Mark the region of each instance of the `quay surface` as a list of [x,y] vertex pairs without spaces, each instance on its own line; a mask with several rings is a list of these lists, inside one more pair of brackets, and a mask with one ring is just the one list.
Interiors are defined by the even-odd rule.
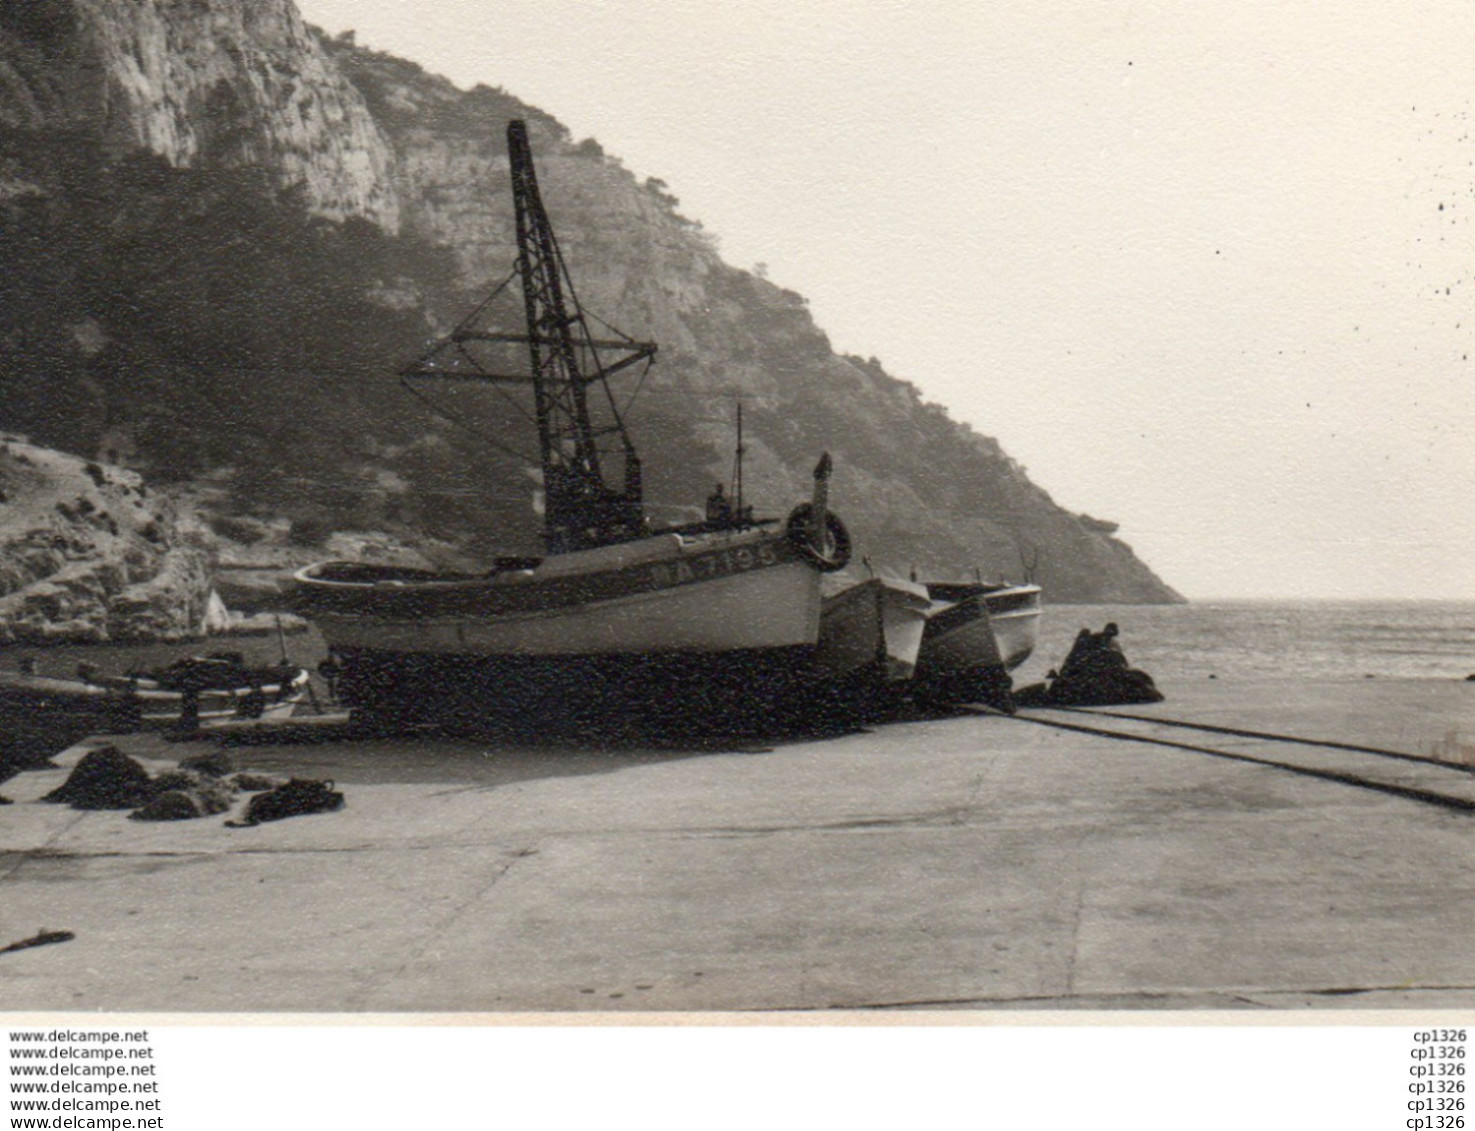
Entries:
[[[334,779],[348,800],[344,811],[231,829],[219,817],[159,825],[37,802],[66,770],[25,773],[0,785],[17,804],[0,807],[0,946],[44,929],[74,931],[74,940],[0,955],[0,1010],[8,1012],[419,1012],[925,1009],[1469,1008],[1475,1005],[1474,814],[1179,750],[978,716],[890,724],[839,738],[719,751],[507,749],[470,741],[400,739],[234,749],[240,769]],[[1168,702],[1133,712],[1475,760],[1475,682],[1372,680],[1289,684],[1161,681]],[[137,735],[118,744],[157,770],[205,747]]]

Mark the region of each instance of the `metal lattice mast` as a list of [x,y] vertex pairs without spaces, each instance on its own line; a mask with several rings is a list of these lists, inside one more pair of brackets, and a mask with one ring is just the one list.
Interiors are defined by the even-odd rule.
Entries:
[[[552,551],[617,540],[637,534],[641,520],[641,484],[638,458],[618,413],[611,402],[612,425],[596,430],[590,422],[587,387],[608,377],[596,350],[581,350],[581,344],[592,342],[541,198],[525,123],[514,119],[507,132],[518,241],[518,269],[523,286],[547,511],[545,536]],[[598,440],[601,435],[617,435],[625,461],[624,490],[611,490],[603,477]],[[586,372],[581,355],[587,353],[592,372]]]
[[525,124],[521,121],[511,121],[507,132],[518,244],[518,268],[524,290],[531,365],[535,379],[536,415],[545,470],[569,477],[571,484],[604,485],[588,414],[586,387],[571,329],[576,319],[569,315],[563,292],[563,271],[556,240],[541,199]]
[[[525,123],[512,120],[507,131],[518,249],[515,272],[522,280],[525,326],[522,332],[505,329],[492,309],[511,277],[502,284],[456,328],[400,372],[403,383],[419,397],[414,384],[422,380],[468,381],[495,386],[531,387],[545,499],[544,541],[551,554],[627,541],[646,533],[642,507],[641,465],[610,390],[609,377],[656,354],[655,343],[637,341],[606,325],[611,336],[593,338],[541,200]],[[507,372],[500,346],[526,345],[531,363],[531,373]],[[603,459],[615,453],[623,458],[624,472],[621,488],[613,488],[605,481]],[[590,414],[591,387],[602,395],[597,423]],[[497,449],[519,454],[496,442]]]

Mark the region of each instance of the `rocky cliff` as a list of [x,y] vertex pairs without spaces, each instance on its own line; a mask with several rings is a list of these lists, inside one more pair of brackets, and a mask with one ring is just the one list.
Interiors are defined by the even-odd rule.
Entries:
[[1156,601],[1177,599],[1103,522],[1063,511],[999,448],[869,360],[837,355],[798,295],[724,263],[708,237],[656,180],[641,183],[590,138],[577,143],[553,117],[486,86],[465,92],[409,63],[305,28],[289,0],[44,0],[0,9],[0,387],[12,425],[55,447],[117,459],[159,481],[203,485],[218,526],[283,521],[287,544],[310,550],[338,531],[376,530],[445,558],[535,545],[528,465],[469,433],[511,423],[454,397],[429,413],[398,389],[391,374],[510,267],[514,241],[503,129],[510,116],[528,119],[545,197],[586,307],[632,335],[660,342],[660,362],[644,380],[629,420],[648,467],[647,496],[675,515],[731,474],[734,403],[743,401],[748,495],[763,510],[781,512],[807,491],[809,469],[822,449],[836,457],[833,502],[874,564],[950,575],[1035,576],[1053,600]]
[[190,639],[203,634],[212,567],[208,538],[191,533],[170,500],[147,488],[136,473],[36,447],[16,437],[0,438],[0,643]]
[[391,152],[357,92],[348,84],[290,2],[273,0],[22,0],[0,6],[0,122],[26,131],[76,134],[98,138],[115,154],[141,147],[180,167],[208,163],[269,166],[284,183],[302,185],[314,210],[333,217],[364,216],[393,229],[398,222]]

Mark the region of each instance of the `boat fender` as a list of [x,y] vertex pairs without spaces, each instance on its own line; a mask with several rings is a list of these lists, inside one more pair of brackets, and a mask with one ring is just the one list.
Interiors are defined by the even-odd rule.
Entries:
[[814,546],[809,518],[812,511],[811,503],[802,503],[794,508],[787,519],[786,535],[792,547],[821,572],[833,572],[844,568],[850,560],[852,547],[849,533],[842,521],[832,511],[825,515],[826,534],[825,545],[821,547]]

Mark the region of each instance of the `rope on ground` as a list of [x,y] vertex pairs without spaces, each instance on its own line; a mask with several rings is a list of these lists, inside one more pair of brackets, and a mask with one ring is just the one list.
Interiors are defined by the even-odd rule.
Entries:
[[1105,710],[1071,707],[1054,707],[1054,709],[1089,715],[1104,716],[1235,736],[1334,749],[1380,756],[1392,759],[1431,765],[1475,776],[1475,766],[1451,762],[1427,756],[1330,740],[1311,739],[1269,732],[1264,732]]
[[1019,714],[1009,715],[988,707],[970,705],[968,709],[977,713],[997,716],[1073,732],[1154,745],[1285,770],[1291,773],[1390,794],[1412,800],[1466,812],[1475,812],[1475,801],[1410,786],[1405,786],[1363,778],[1358,775],[1314,768],[1201,746],[1100,728],[1066,723]]

